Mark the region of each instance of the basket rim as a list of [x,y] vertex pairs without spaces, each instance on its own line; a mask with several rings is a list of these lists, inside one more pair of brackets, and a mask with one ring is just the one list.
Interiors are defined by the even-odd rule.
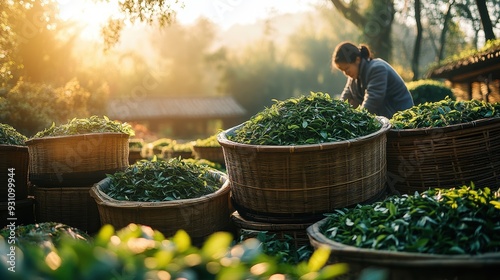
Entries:
[[75,138],[82,138],[98,136],[119,136],[123,138],[130,138],[130,135],[125,133],[111,132],[98,132],[94,133],[88,133],[72,135],[52,136],[40,137],[36,138],[32,138],[26,141],[26,145],[31,144],[33,144],[37,142],[42,142],[46,140],[70,139]]
[[379,250],[364,248],[360,248],[333,241],[322,234],[319,229],[329,218],[325,218],[308,227],[306,230],[312,245],[326,246],[335,254],[342,255],[349,258],[356,259],[366,262],[370,260],[371,263],[388,264],[396,262],[400,265],[406,265],[415,266],[436,264],[435,261],[448,261],[452,264],[469,265],[479,264],[477,262],[491,261],[500,264],[500,252],[493,252],[474,255],[468,254],[456,255],[434,254],[411,252],[407,252],[383,250]]
[[150,202],[130,201],[123,201],[112,198],[101,190],[101,185],[107,183],[111,180],[109,177],[102,180],[92,186],[89,191],[99,205],[104,205],[113,207],[128,208],[150,208],[173,207],[188,207],[205,201],[209,201],[218,197],[230,191],[230,181],[224,173],[215,171],[209,171],[220,175],[220,179],[224,181],[219,189],[212,193],[195,198],[181,199],[169,201]]
[[355,144],[371,140],[387,132],[391,127],[391,125],[388,118],[381,116],[374,116],[382,125],[380,129],[370,134],[355,138],[341,141],[300,145],[256,145],[240,143],[229,140],[226,135],[233,133],[237,129],[243,126],[244,123],[238,125],[221,132],[217,135],[217,139],[221,146],[225,147],[247,149],[257,149],[257,151],[266,152],[291,152],[289,153],[304,151],[312,151],[332,149],[345,145],[349,146]]
[[492,124],[500,123],[500,117],[494,117],[492,118],[485,118],[476,120],[469,122],[450,125],[442,127],[429,127],[421,128],[403,129],[391,128],[388,133],[393,134],[402,135],[400,134],[409,135],[420,135],[435,134],[437,131],[442,132],[447,132],[460,130],[473,127],[479,127],[486,126]]

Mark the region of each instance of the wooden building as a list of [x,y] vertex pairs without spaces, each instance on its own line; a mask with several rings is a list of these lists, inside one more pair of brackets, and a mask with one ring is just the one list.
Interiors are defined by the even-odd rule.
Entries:
[[155,133],[162,137],[170,137],[178,139],[193,139],[207,137],[218,132],[219,129],[226,129],[239,124],[243,122],[246,115],[245,109],[238,104],[232,97],[226,96],[222,97],[161,97],[135,98],[111,100],[108,104],[108,117],[124,122],[144,124],[150,131]]
[[500,102],[500,40],[496,40],[484,48],[468,55],[462,56],[436,67],[430,71],[428,77],[432,79],[444,79],[446,83],[451,87],[457,100],[469,100],[471,99],[484,100],[488,102]]

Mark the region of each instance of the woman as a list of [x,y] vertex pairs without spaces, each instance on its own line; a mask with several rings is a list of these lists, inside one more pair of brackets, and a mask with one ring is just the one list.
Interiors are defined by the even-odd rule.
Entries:
[[348,78],[346,85],[341,95],[342,99],[347,101],[355,107],[366,108],[369,112],[380,116],[384,116],[390,119],[395,112],[407,109],[414,105],[413,99],[404,82],[400,75],[385,61],[379,58],[372,58],[368,46],[362,44],[359,48],[350,42],[343,42],[337,46],[332,56],[332,66],[343,72]]

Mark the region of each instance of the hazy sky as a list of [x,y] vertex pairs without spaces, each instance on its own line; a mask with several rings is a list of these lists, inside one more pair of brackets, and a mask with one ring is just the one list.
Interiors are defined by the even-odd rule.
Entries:
[[263,19],[275,14],[292,13],[311,9],[311,3],[319,2],[316,0],[262,0],[258,1],[242,0],[198,0],[195,5],[193,1],[185,1],[185,8],[178,11],[178,19],[182,22],[190,22],[200,16],[207,17],[223,28],[227,28],[234,24],[241,23],[241,24],[252,23],[259,19]]
[[[231,25],[239,23],[243,24],[252,23],[259,19],[266,18],[272,15],[302,11],[312,9],[311,3],[323,2],[326,0],[183,0],[185,5],[184,8],[174,5],[177,15],[177,19],[183,23],[191,23],[201,15],[208,18],[225,29],[229,28]],[[77,21],[86,26],[82,34],[85,38],[99,38],[99,34],[100,26],[103,25],[110,15],[116,14],[117,10],[116,0],[109,0],[108,2],[91,0],[58,0],[60,7],[60,14],[63,19],[69,19]]]

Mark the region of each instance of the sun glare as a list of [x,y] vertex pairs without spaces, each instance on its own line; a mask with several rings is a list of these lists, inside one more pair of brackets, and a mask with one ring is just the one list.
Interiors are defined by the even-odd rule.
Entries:
[[120,15],[117,1],[105,1],[85,0],[81,1],[61,0],[57,0],[59,7],[61,19],[67,21],[73,21],[82,26],[81,37],[85,39],[98,40],[101,36],[100,34],[102,26],[104,26],[109,18],[121,17]]

